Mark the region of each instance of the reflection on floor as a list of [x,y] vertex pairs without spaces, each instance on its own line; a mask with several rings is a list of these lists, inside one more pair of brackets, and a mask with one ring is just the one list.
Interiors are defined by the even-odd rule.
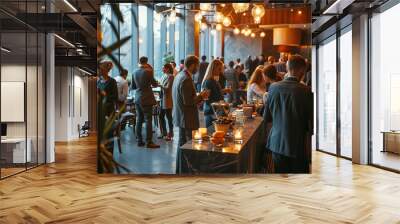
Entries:
[[[155,143],[160,145],[160,149],[148,149],[144,147],[138,147],[135,135],[133,131],[131,126],[124,131],[123,130],[121,140],[122,150],[122,154],[120,154],[116,144],[114,150],[114,157],[116,161],[130,169],[131,173],[140,174],[174,174],[176,167],[177,143],[178,138],[176,137],[174,138],[174,142],[167,142],[161,139],[162,140],[157,139],[159,132],[157,131],[154,136]],[[178,136],[177,128],[175,131],[175,136]]]
[[400,155],[398,154],[393,153],[389,152],[382,152],[377,150],[375,151],[374,151],[372,159],[373,159],[373,164],[374,164],[392,169],[400,171]]
[[[120,154],[116,143],[114,146],[114,159],[118,162],[126,167],[132,172],[129,173],[140,174],[176,174],[176,162],[178,138],[178,128],[174,128],[174,136],[173,142],[168,142],[162,139],[156,139],[160,135],[160,131],[159,127],[153,127],[154,132],[153,135],[153,139],[155,143],[160,145],[160,149],[148,149],[144,147],[138,147],[137,145],[136,136],[133,131],[133,127],[128,127],[128,125],[121,135],[122,154]],[[204,128],[204,116],[202,112],[199,112],[200,126]],[[143,125],[142,133],[145,138],[145,125]]]

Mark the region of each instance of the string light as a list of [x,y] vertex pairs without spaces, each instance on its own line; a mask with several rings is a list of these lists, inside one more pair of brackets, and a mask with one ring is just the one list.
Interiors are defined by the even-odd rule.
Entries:
[[223,22],[222,20],[223,25],[227,27],[231,25],[231,19],[228,17],[224,17]]
[[215,15],[215,20],[218,24],[219,23],[223,22],[224,18],[224,15],[220,12],[216,12]]
[[233,31],[235,35],[241,34],[239,33],[241,32],[239,28],[235,28]]
[[217,24],[216,26],[216,30],[220,31],[221,29],[222,31],[222,25],[221,24]]
[[255,38],[256,34],[255,36],[255,33],[251,33],[251,37],[254,38]]
[[265,37],[266,36],[265,32],[261,32],[260,35],[260,37]]

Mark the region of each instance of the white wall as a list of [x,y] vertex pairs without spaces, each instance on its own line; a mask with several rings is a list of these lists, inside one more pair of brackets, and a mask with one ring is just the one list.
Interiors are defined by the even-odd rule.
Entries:
[[88,78],[82,75],[85,75],[75,68],[69,67],[56,67],[55,100],[55,141],[68,141],[76,139],[79,137],[78,128],[78,124],[83,125],[88,119]]

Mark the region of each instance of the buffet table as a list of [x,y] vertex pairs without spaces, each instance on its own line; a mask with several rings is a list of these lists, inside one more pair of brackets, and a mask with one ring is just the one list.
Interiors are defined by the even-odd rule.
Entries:
[[[217,147],[209,141],[205,140],[200,143],[191,140],[178,149],[177,168],[177,173],[182,174],[220,173],[256,173],[259,169],[265,144],[265,140],[263,120],[260,116],[255,118],[247,119],[244,124],[243,141],[241,144],[234,142],[233,138],[225,137],[225,142],[222,147]],[[214,132],[214,128],[212,126],[208,128],[208,135],[210,135]]]

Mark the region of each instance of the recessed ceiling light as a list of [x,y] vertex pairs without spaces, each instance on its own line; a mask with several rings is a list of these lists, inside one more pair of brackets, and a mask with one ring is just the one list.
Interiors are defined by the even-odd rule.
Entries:
[[74,12],[78,12],[78,10],[67,0],[63,0],[65,4],[67,4]]
[[6,48],[2,47],[1,46],[0,50],[4,52],[9,53],[12,51]]

